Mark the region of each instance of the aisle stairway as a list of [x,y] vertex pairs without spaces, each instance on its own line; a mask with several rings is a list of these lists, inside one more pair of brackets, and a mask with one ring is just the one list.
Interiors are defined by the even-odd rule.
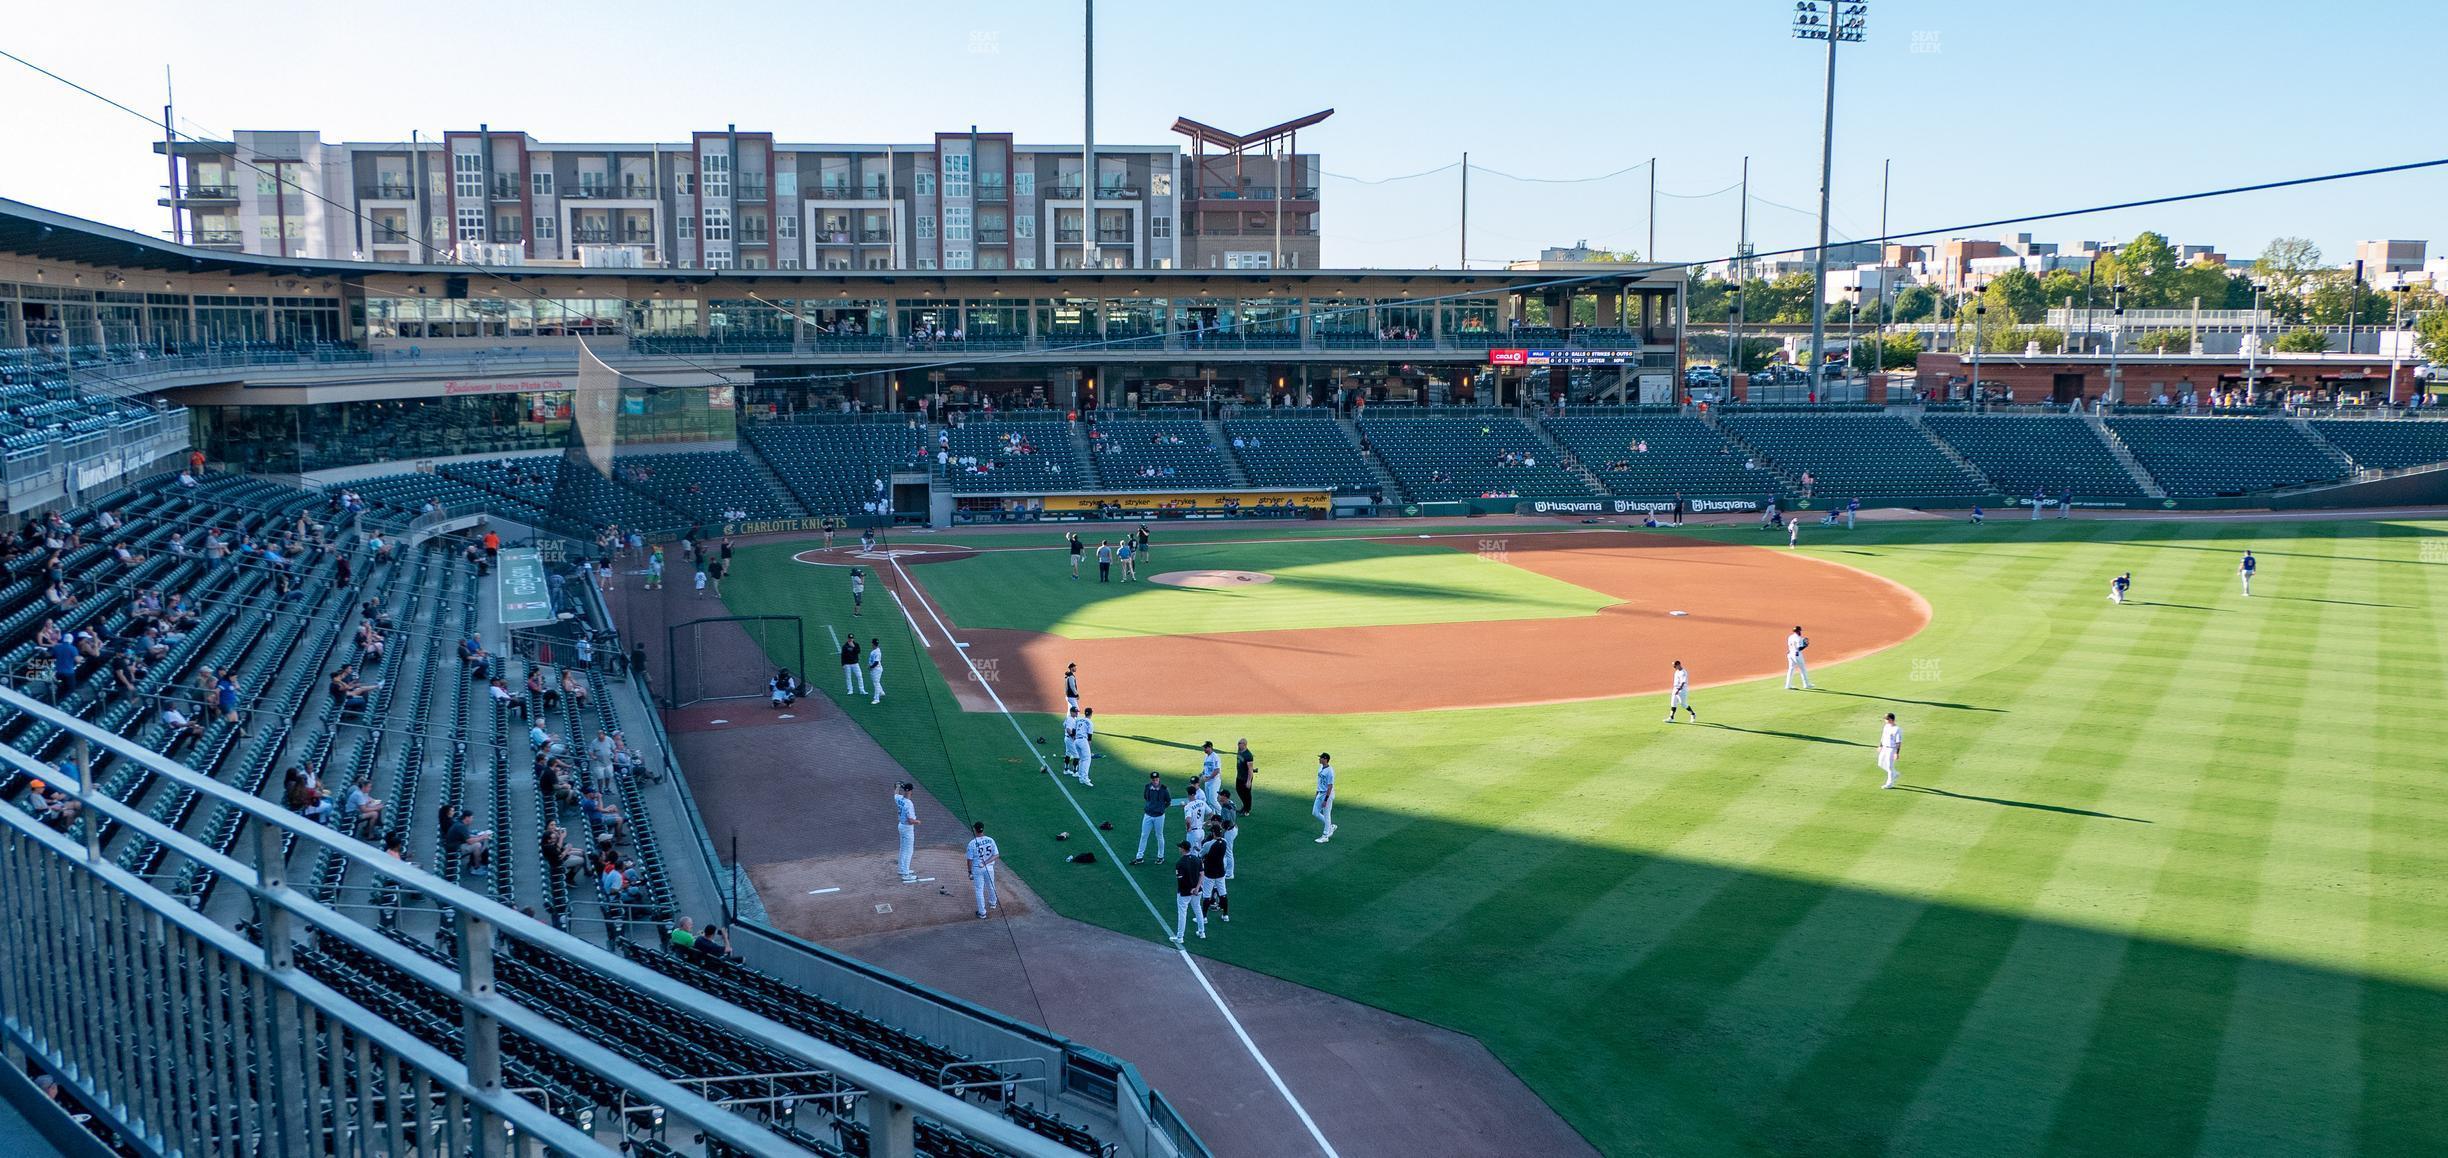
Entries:
[[2099,435],[2117,461],[2127,472],[2139,489],[2150,498],[2162,500],[2167,498],[2166,493],[2132,453],[2121,438],[2106,424],[2101,416],[2095,413],[2087,413],[2082,417]]

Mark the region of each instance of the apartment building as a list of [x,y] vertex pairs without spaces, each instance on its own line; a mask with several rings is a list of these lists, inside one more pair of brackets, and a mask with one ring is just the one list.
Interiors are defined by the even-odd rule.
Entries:
[[[155,143],[170,156],[173,239],[207,248],[298,258],[655,268],[874,270],[887,269],[1256,268],[1317,265],[1317,157],[1311,153],[1282,160],[1291,187],[1276,201],[1274,162],[1260,157],[1222,168],[1196,164],[1175,145],[1099,145],[1092,176],[1078,145],[1019,143],[1008,132],[947,132],[910,144],[791,143],[731,125],[677,142],[562,143],[483,126],[402,141],[325,143],[315,131],[241,131],[229,142]],[[1287,218],[1278,244],[1274,212]]]

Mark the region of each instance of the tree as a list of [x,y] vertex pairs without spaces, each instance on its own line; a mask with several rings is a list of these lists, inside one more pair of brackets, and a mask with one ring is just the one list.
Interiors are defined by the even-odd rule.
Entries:
[[2304,299],[2304,320],[2317,325],[2373,325],[2385,323],[2390,318],[2391,306],[2385,295],[2354,279],[2350,270],[2319,270],[2312,280],[2312,287]]
[[1890,317],[1896,322],[1917,322],[1929,319],[1935,311],[1938,298],[1937,292],[1929,286],[1916,285],[1903,289],[1894,296]]
[[2198,302],[2200,308],[2209,310],[2250,308],[2251,294],[2249,280],[2232,274],[2222,265],[2201,261],[2180,269],[2171,280],[2170,290],[2172,297],[2169,307],[2182,309],[2191,308]]
[[2321,269],[2322,252],[2310,239],[2295,237],[2279,237],[2272,240],[2252,266],[2253,277],[2269,285],[2273,292],[2301,297],[2308,290],[2310,277]]
[[1992,279],[1982,291],[1981,298],[1988,306],[1992,320],[2001,318],[2016,323],[2036,323],[2042,319],[2046,306],[2046,300],[2040,279],[2025,269],[2018,268],[2007,271]]
[[2126,287],[2124,303],[2128,308],[2145,309],[2169,307],[2173,280],[2177,270],[2175,251],[2163,235],[2145,230],[2104,257],[2100,277],[2102,288],[2121,283]]
[[1727,320],[1729,305],[1732,299],[1732,285],[1727,281],[1702,276],[1691,279],[1686,285],[1686,301],[1690,321],[1695,322],[1721,323]]
[[2189,353],[2192,348],[2192,336],[2189,330],[2160,329],[2141,333],[2135,336],[2130,347],[2137,353],[2164,354],[2176,354]]
[[2277,338],[2273,344],[2274,351],[2284,353],[2322,353],[2327,351],[2329,343],[2328,336],[2319,331],[2307,328],[2293,329]]
[[1883,357],[1883,368],[1888,369],[1910,368],[1915,366],[1922,351],[1922,344],[1919,334],[1914,332],[1901,332],[1887,335],[1884,342]]
[[2419,348],[2426,360],[2436,365],[2448,365],[2448,310],[2434,310],[2419,316],[2414,324]]
[[2040,278],[2041,295],[2046,308],[2064,307],[2070,299],[2079,306],[2086,288],[2086,278],[2085,273],[2070,269],[2059,268],[2050,270]]

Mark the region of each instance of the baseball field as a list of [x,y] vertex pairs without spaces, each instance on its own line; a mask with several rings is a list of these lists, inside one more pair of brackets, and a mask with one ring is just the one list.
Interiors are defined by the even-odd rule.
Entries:
[[[1261,766],[1232,885],[1234,917],[1193,951],[1475,1035],[1605,1153],[2438,1154],[2448,1134],[2448,618],[2448,523],[2009,521],[1807,527],[1798,552],[1741,527],[1646,533],[1547,524],[1418,538],[1400,529],[1161,530],[1152,570],[1241,569],[1273,582],[1213,589],[1072,581],[1056,533],[926,537],[969,548],[883,566],[862,618],[851,619],[844,572],[800,542],[743,547],[726,592],[734,612],[802,615],[817,686],[833,693],[832,632],[880,636],[896,682],[884,705],[843,704],[944,802],[996,825],[1007,863],[1062,914],[1153,939],[1173,915],[1163,866],[1117,871],[1083,812],[1128,861],[1148,771],[1182,792],[1203,741],[1248,738]],[[1093,790],[1041,771],[1059,756],[1059,671],[1073,661],[1099,726]],[[1321,846],[1309,806],[1319,751],[1340,769],[1335,839]],[[1691,666],[1700,723],[1662,724],[1668,659]],[[1902,785],[1882,792],[1872,750],[1884,712],[1903,725]],[[1784,691],[1782,639],[1796,623],[1809,633],[1816,691]],[[2262,563],[2252,598],[2238,593],[2236,561],[2248,546]],[[2108,579],[2133,572],[2132,602],[2108,602]]]

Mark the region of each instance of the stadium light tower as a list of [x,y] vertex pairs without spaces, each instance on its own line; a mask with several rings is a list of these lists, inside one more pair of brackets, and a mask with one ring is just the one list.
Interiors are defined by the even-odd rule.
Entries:
[[1827,42],[1823,123],[1822,177],[1819,210],[1818,245],[1815,251],[1810,386],[1814,394],[1824,398],[1826,288],[1832,172],[1833,110],[1838,44],[1865,40],[1868,4],[1857,0],[1796,0],[1792,29],[1795,38]]

